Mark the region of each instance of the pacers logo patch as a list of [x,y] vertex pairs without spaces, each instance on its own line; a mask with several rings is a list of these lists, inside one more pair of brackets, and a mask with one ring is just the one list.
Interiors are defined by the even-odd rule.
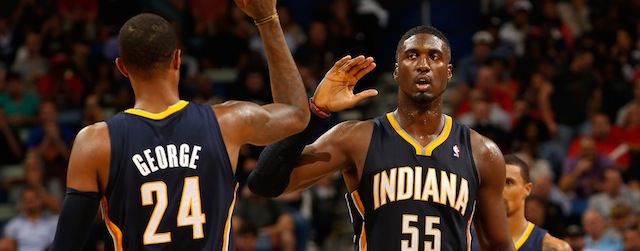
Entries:
[[453,156],[459,158],[460,156],[460,150],[458,146],[459,145],[454,145],[453,148]]

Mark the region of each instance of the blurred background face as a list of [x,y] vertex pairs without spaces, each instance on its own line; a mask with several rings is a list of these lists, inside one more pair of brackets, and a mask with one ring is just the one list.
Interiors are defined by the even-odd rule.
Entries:
[[46,102],[41,105],[40,110],[40,118],[43,123],[48,122],[57,122],[57,110],[55,106],[56,105],[51,102]]
[[25,164],[25,178],[27,182],[27,183],[32,184],[42,183],[43,181],[44,176],[44,172],[41,160],[34,156],[29,156],[25,161],[24,166]]
[[34,214],[39,212],[42,210],[43,206],[43,202],[41,197],[36,191],[32,190],[25,190],[22,194],[21,201],[21,205],[22,211],[28,215]]
[[603,188],[605,192],[611,196],[616,196],[620,191],[623,181],[620,172],[615,170],[607,169],[604,173],[604,180]]
[[580,156],[583,158],[592,159],[596,157],[597,151],[595,143],[593,139],[588,137],[584,137],[580,142]]
[[606,224],[605,220],[597,213],[593,211],[588,211],[583,214],[582,223],[584,230],[587,235],[593,236],[598,238],[603,235],[607,225]]
[[523,209],[525,202],[526,197],[528,196],[531,190],[531,183],[525,183],[520,172],[520,168],[516,165],[512,165],[506,164],[506,180],[505,187],[503,191],[503,197],[506,207],[507,211],[507,215],[510,216]]
[[592,120],[593,132],[592,132],[594,137],[598,139],[603,139],[608,137],[610,133],[611,129],[611,125],[609,119],[606,115],[602,114],[598,114],[594,116]]
[[625,230],[623,234],[624,245],[625,251],[640,251],[640,230],[638,230],[636,225],[636,228],[630,229]]

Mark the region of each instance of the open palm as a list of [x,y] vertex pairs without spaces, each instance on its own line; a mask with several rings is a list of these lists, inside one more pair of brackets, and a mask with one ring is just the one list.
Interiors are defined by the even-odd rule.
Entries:
[[378,95],[377,90],[373,89],[366,90],[356,94],[353,92],[356,84],[361,78],[373,70],[376,66],[372,57],[365,58],[364,56],[360,56],[353,58],[350,56],[345,56],[334,64],[334,65],[326,74],[316,89],[313,98],[315,104],[322,110],[328,112],[336,112],[351,108],[360,102],[366,99]]

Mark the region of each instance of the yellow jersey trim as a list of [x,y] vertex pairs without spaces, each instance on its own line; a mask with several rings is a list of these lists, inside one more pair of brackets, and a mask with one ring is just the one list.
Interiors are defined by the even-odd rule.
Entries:
[[128,109],[123,112],[127,113],[132,114],[151,119],[156,120],[160,120],[165,118],[181,110],[186,107],[189,103],[189,102],[182,100],[167,108],[166,110],[159,113],[153,113],[138,109],[132,108]]
[[526,242],[533,230],[535,226],[533,223],[529,222],[524,232],[520,238],[515,242],[515,248],[518,249]]
[[237,194],[237,190],[239,186],[239,182],[238,184],[237,182],[234,191],[234,197],[232,202],[228,210],[227,221],[226,219],[225,226],[223,236],[223,246],[221,250],[226,251],[230,250],[229,245],[230,247],[229,242],[231,241],[231,237],[230,235],[231,231],[231,227],[232,217],[234,209],[236,202]]
[[108,214],[109,210],[108,209],[108,203],[106,197],[103,196],[101,206],[103,218],[109,232],[112,238],[114,247],[116,251],[123,251],[123,236],[122,232],[116,224],[111,221]]
[[414,147],[416,151],[416,155],[431,156],[434,150],[439,146],[449,137],[452,127],[453,122],[451,117],[447,115],[444,115],[445,119],[445,124],[443,130],[437,138],[428,144],[423,148],[418,142],[399,126],[399,124],[391,112],[387,114],[388,121],[389,120],[391,125],[398,134],[406,141]]

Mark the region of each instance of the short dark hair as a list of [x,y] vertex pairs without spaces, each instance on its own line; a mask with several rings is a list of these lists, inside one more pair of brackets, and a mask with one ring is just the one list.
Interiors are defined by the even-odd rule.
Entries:
[[119,44],[120,56],[124,64],[130,72],[141,74],[153,74],[168,68],[174,53],[177,48],[177,36],[173,28],[169,22],[156,14],[144,13],[135,16],[128,20],[121,28],[119,32]]
[[519,167],[522,178],[525,183],[529,183],[530,182],[529,169],[526,163],[521,159],[515,155],[511,154],[509,154],[504,156],[506,166],[507,165],[514,165]]
[[444,34],[433,26],[426,25],[422,25],[413,28],[409,30],[403,35],[398,43],[396,51],[396,62],[399,58],[399,53],[401,48],[406,40],[410,37],[419,34],[429,34],[433,35],[437,37],[445,43],[447,52],[446,53],[450,62],[451,58],[451,49],[450,44],[448,40]]

